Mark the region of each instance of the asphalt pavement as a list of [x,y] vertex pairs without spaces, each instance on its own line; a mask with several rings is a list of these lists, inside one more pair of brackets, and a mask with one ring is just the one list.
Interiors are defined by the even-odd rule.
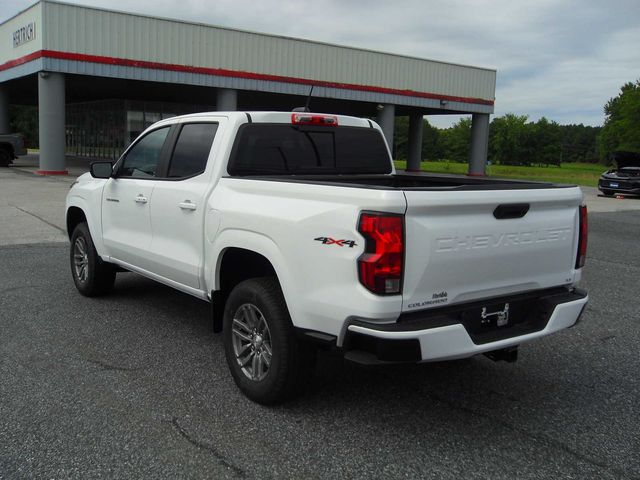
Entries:
[[[640,263],[640,211],[591,214],[589,256],[583,283],[591,298],[581,325],[523,347],[516,364],[495,363],[484,357],[446,363],[367,368],[352,365],[331,352],[322,354],[305,396],[280,407],[259,407],[240,394],[228,373],[220,336],[212,334],[208,304],[128,272],[119,274],[113,294],[90,300],[75,292],[68,266],[68,246],[63,239],[31,244],[11,241],[0,247],[0,478],[454,478],[568,478],[621,479],[640,478],[640,321],[638,310]],[[60,233],[59,222],[34,204],[29,208]],[[0,176],[0,192],[7,191],[8,180],[32,182],[24,174],[12,173],[15,177]],[[10,225],[7,216],[0,218],[2,232]],[[0,208],[10,211],[6,198]],[[25,240],[40,237],[32,231]]]

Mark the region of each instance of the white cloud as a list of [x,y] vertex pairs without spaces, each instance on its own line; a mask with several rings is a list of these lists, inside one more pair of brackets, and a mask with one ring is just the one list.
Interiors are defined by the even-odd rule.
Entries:
[[[76,3],[290,36],[460,63],[497,68],[496,115],[511,112],[529,115],[534,120],[542,116],[564,123],[602,124],[602,107],[609,98],[616,95],[621,85],[640,77],[640,7],[636,0],[583,1],[555,0],[539,0],[524,3],[511,0],[450,1],[442,2],[417,0],[389,1],[324,0],[313,2],[286,0],[220,0],[214,1],[182,0],[177,8],[174,0],[86,0]],[[26,1],[0,0],[0,9],[6,19],[31,3]],[[443,125],[450,123],[449,117],[438,117],[433,123]]]

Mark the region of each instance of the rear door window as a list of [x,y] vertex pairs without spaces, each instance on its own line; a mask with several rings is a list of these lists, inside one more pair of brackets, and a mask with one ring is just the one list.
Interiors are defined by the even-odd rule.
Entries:
[[170,178],[182,178],[194,176],[204,172],[210,152],[213,141],[218,127],[217,123],[189,123],[183,125],[178,136],[170,161],[167,176]]

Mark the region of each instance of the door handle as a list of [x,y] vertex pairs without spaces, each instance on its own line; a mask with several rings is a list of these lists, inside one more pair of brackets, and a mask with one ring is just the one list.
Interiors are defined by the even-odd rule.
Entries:
[[146,204],[148,201],[147,197],[141,194],[139,194],[139,195],[135,197],[135,202],[143,204]]
[[193,211],[196,210],[197,206],[189,200],[185,200],[185,201],[178,204],[179,207],[184,210],[189,210]]

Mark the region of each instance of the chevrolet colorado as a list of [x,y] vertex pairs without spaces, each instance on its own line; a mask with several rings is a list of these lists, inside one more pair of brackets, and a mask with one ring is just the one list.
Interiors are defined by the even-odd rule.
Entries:
[[484,353],[495,359],[514,360],[518,345],[575,325],[587,302],[587,294],[576,287],[586,255],[587,219],[581,191],[575,186],[459,176],[397,173],[379,126],[367,119],[313,113],[247,112],[213,112],[176,117],[153,124],[135,140],[116,163],[93,162],[90,173],[80,176],[67,195],[66,212],[72,276],[79,293],[90,296],[108,293],[118,271],[133,271],[211,303],[214,329],[222,332],[227,364],[240,390],[255,402],[274,403],[290,398],[311,372],[316,347],[339,348],[349,360],[362,363],[421,362],[462,358]]

